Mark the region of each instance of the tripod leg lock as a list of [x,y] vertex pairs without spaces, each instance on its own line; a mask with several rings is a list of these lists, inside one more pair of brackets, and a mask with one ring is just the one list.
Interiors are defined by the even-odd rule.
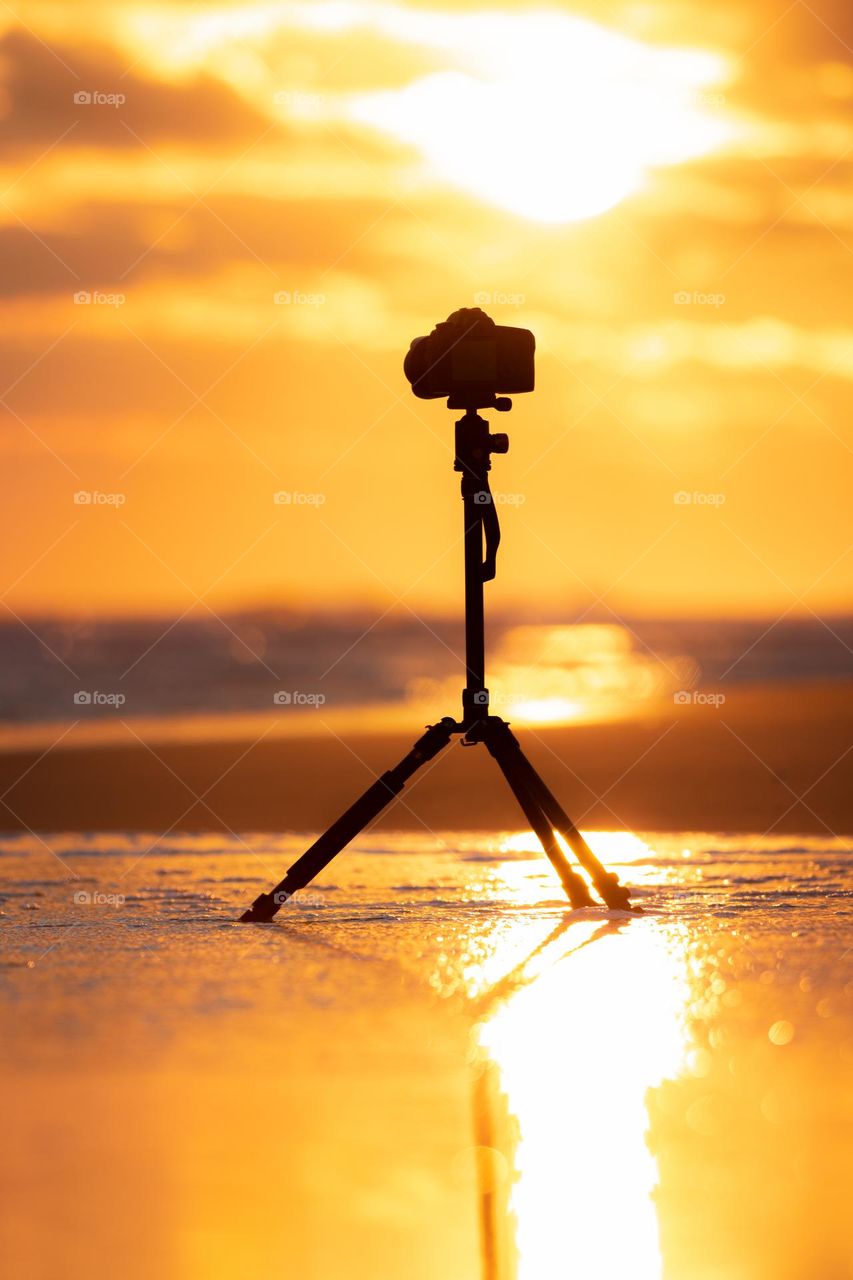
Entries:
[[488,689],[481,687],[470,688],[466,687],[463,691],[462,699],[463,713],[463,724],[467,731],[462,744],[468,746],[473,745],[476,738],[469,739],[473,726],[489,716],[490,695]]

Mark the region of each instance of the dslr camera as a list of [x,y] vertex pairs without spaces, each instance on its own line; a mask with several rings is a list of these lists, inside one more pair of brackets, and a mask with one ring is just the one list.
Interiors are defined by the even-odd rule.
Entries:
[[439,323],[429,335],[413,339],[404,361],[404,373],[417,397],[427,399],[448,397],[448,408],[508,408],[510,403],[496,404],[495,396],[531,392],[534,388],[534,361],[535,339],[528,329],[497,325],[481,308],[463,308],[451,314],[446,321]]

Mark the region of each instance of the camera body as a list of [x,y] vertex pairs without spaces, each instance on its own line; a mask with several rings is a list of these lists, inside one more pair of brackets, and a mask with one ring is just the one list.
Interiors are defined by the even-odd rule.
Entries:
[[495,395],[524,393],[534,390],[534,362],[535,338],[529,330],[497,324],[479,308],[462,308],[436,326],[430,335],[413,339],[404,361],[404,372],[416,397],[427,399],[448,397],[451,408],[477,408],[494,406]]

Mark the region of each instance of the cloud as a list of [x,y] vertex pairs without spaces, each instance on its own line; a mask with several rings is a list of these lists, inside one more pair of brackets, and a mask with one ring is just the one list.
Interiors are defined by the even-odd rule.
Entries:
[[371,276],[383,260],[379,244],[368,233],[387,209],[386,200],[356,199],[342,205],[326,200],[287,201],[211,194],[199,205],[188,191],[181,201],[128,202],[104,203],[71,210],[61,227],[43,225],[35,215],[26,227],[16,223],[0,228],[0,296],[8,298],[56,294],[67,298],[77,288],[137,288],[146,281],[174,282],[182,290],[192,278],[209,282],[225,270],[243,264],[254,272],[249,292],[268,302],[275,289],[311,287],[332,263]]
[[[6,147],[27,148],[40,144],[49,146],[71,128],[74,145],[122,148],[138,146],[137,135],[148,142],[187,140],[198,146],[250,143],[267,129],[280,143],[288,138],[286,129],[245,102],[230,87],[206,74],[178,84],[139,75],[118,53],[105,46],[54,44],[49,46],[20,30],[11,30],[0,41],[0,63],[2,67],[3,117],[0,121],[0,138]],[[125,101],[119,105],[74,102],[75,94],[123,95]]]

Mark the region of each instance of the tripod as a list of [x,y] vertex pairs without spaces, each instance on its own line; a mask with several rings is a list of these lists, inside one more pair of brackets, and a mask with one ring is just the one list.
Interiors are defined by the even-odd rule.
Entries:
[[[509,445],[507,434],[490,434],[488,422],[472,406],[450,400],[447,407],[467,409],[456,425],[454,469],[462,473],[461,488],[463,502],[466,630],[466,681],[461,722],[447,716],[428,728],[402,760],[375,781],[289,869],[283,879],[271,892],[261,894],[240,918],[242,922],[269,922],[290,896],[304,887],[389,804],[422,765],[435,757],[459,733],[465,746],[483,743],[497,764],[560,879],[573,908],[596,906],[586,881],[571,868],[556,835],[559,831],[608,908],[640,911],[631,905],[628,890],[602,865],[526,756],[507,722],[489,713],[489,694],[485,685],[484,582],[494,579],[500,532],[497,514],[488,481],[492,453],[507,453]],[[504,396],[476,406],[506,411],[512,406]]]

